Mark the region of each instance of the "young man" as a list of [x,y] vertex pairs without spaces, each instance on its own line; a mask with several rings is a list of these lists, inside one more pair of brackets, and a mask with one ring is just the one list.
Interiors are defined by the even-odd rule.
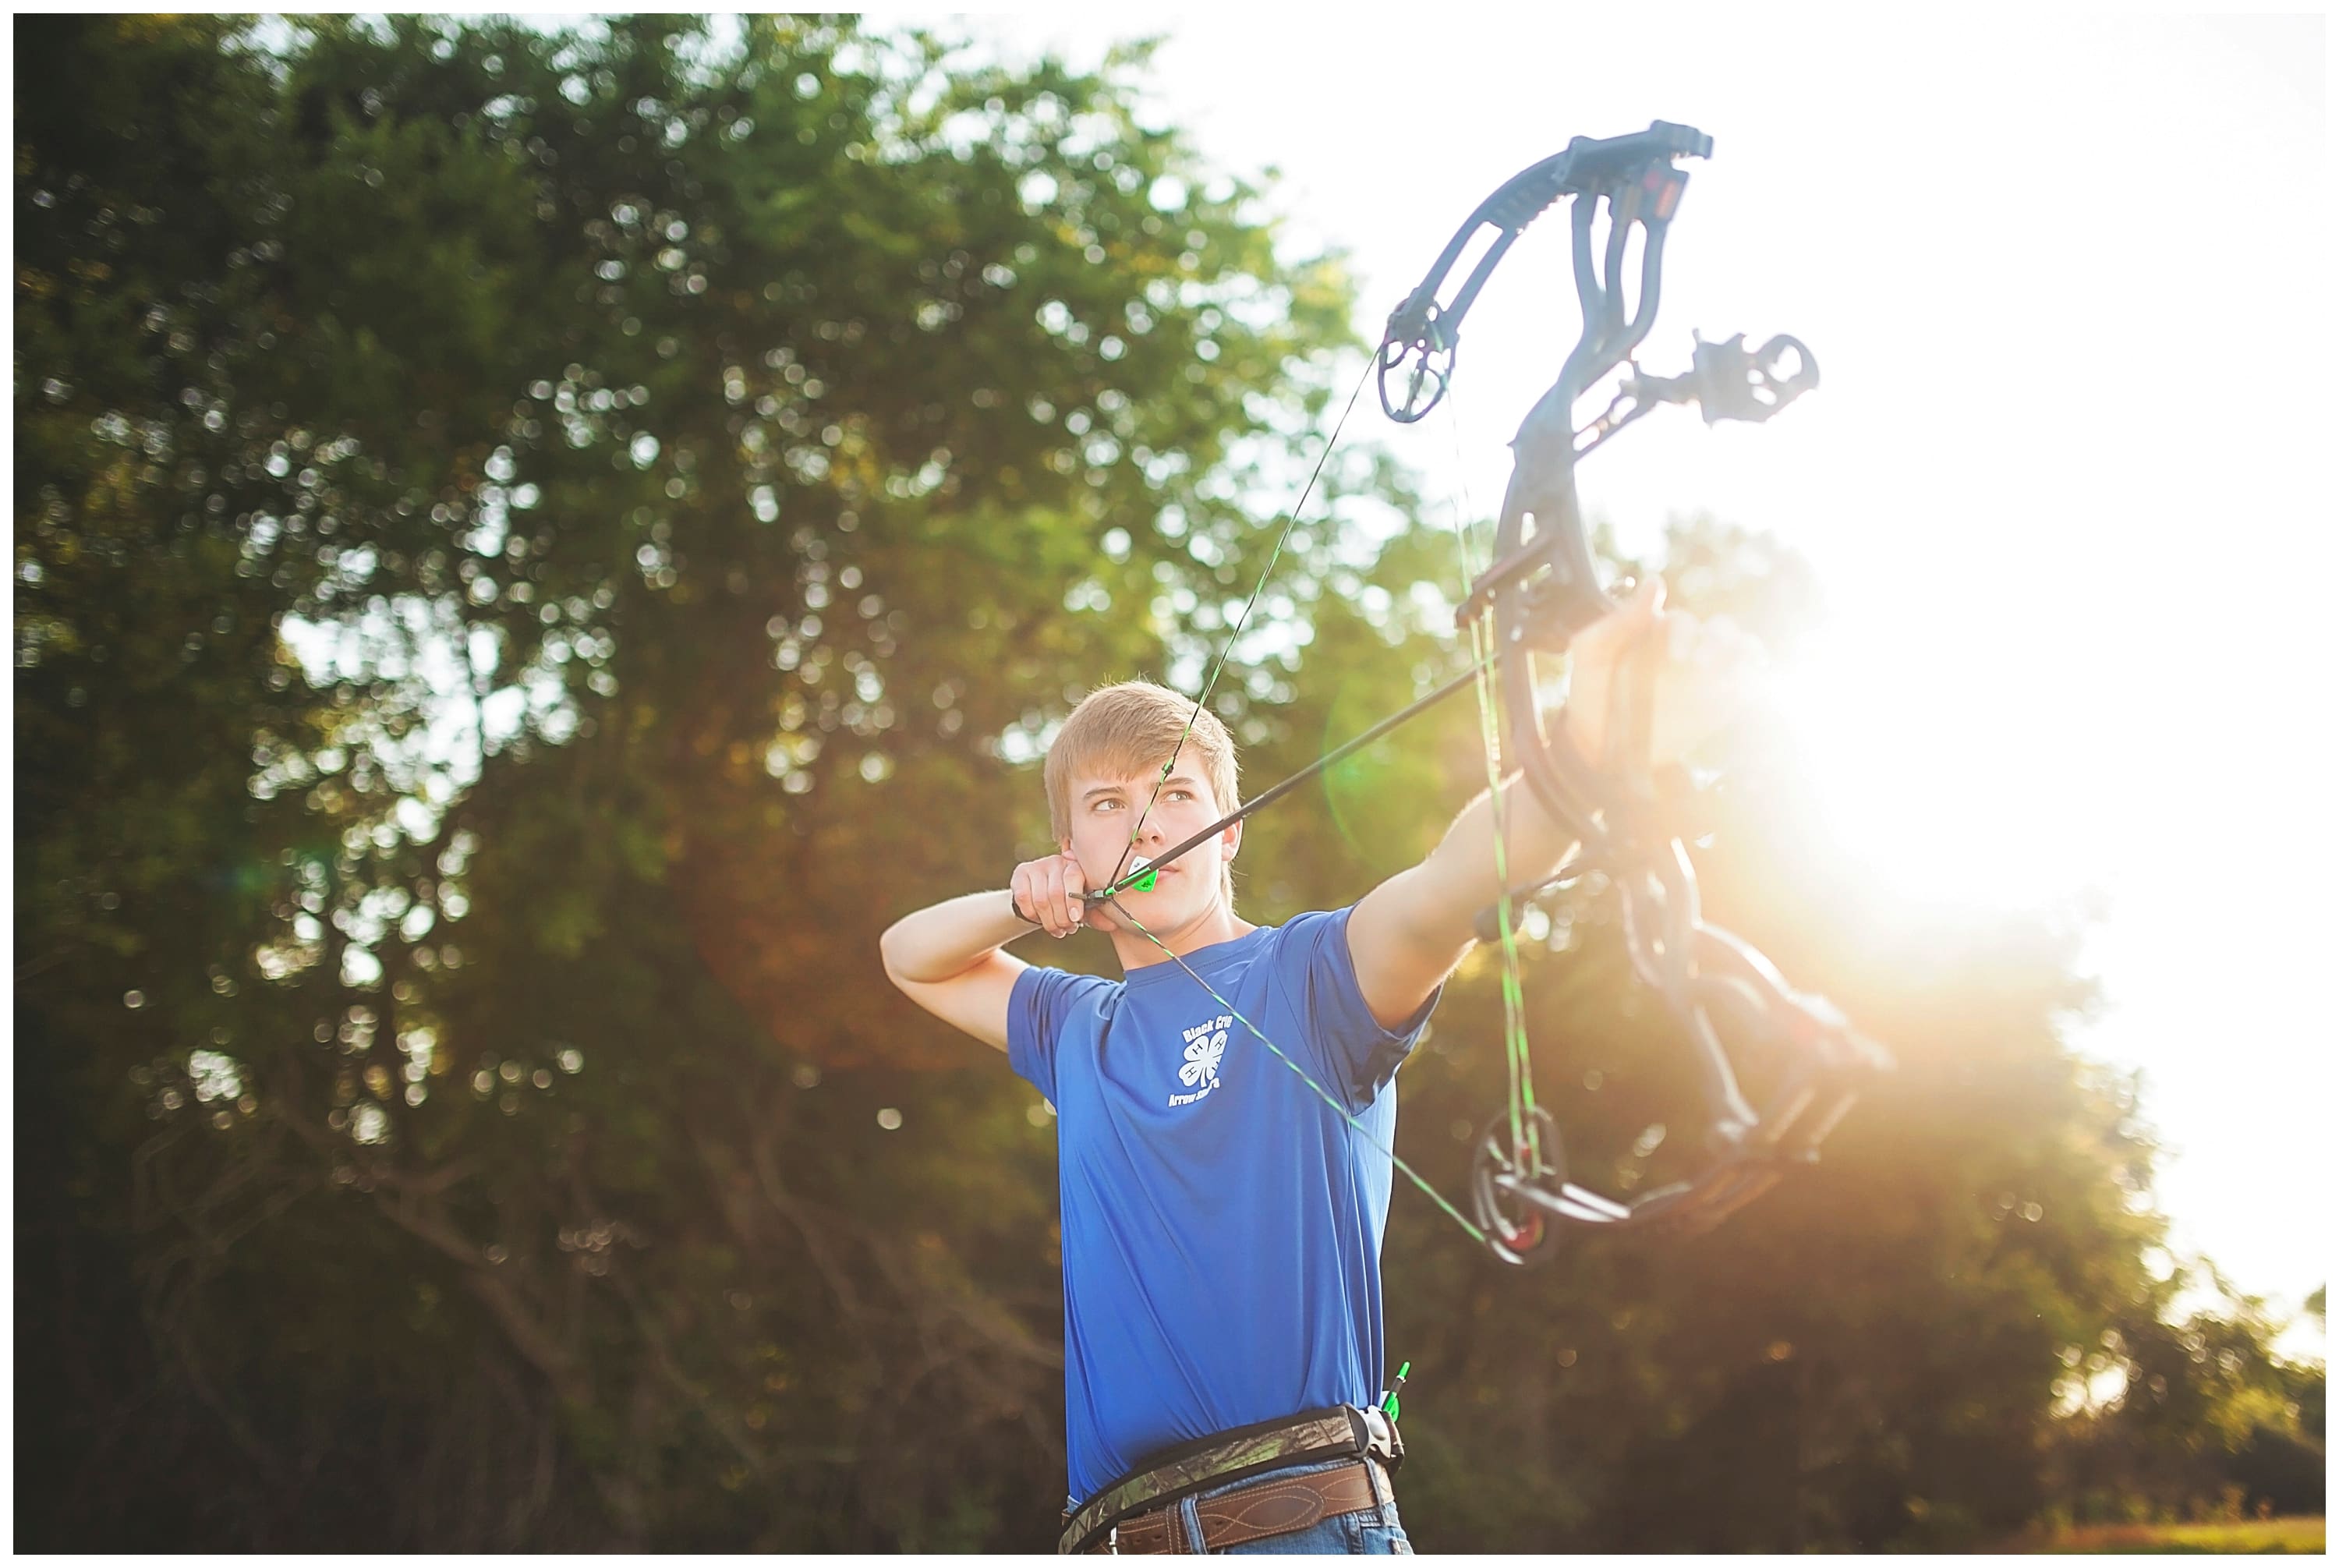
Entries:
[[[1393,1179],[1394,1078],[1498,889],[1493,800],[1483,794],[1461,813],[1428,858],[1383,883],[1350,908],[1257,927],[1234,912],[1230,870],[1243,835],[1238,823],[1104,903],[1082,896],[1118,879],[1126,854],[1150,860],[1230,811],[1238,800],[1235,748],[1217,718],[1166,688],[1134,681],[1092,692],[1066,721],[1043,769],[1058,853],[1017,866],[1009,890],[972,893],[906,916],[881,942],[888,977],[927,1011],[996,1049],[1058,1109],[1071,1483],[1065,1550],[1408,1553],[1387,1474],[1402,1449],[1377,1403],[1384,1380],[1380,1248]],[[1572,646],[1567,739],[1584,758],[1602,756],[1610,676],[1629,650],[1660,648],[1653,754],[1676,757],[1723,714],[1746,648],[1732,632],[1663,613],[1653,579],[1629,604],[1579,635]],[[1508,871],[1515,883],[1549,873],[1570,849],[1570,837],[1515,778],[1503,784]],[[1127,978],[1120,981],[1027,965],[1002,950],[1035,926],[1060,939],[1085,927],[1107,933]]]

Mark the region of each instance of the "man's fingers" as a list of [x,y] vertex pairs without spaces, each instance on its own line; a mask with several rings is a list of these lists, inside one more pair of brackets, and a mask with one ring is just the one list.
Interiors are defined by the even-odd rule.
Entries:
[[1085,882],[1076,858],[1061,854],[1018,865],[1010,882],[1015,913],[1061,939],[1080,929],[1086,917]]
[[1641,580],[1630,597],[1579,635],[1579,652],[1595,657],[1616,657],[1646,637],[1668,633],[1674,618],[1663,613],[1665,591],[1662,577],[1653,576]]
[[1061,934],[1068,935],[1085,922],[1088,908],[1085,898],[1086,877],[1076,857],[1064,853],[1058,862],[1064,894],[1065,930]]
[[1046,925],[1051,934],[1061,939],[1080,929],[1085,917],[1085,879],[1076,857],[1061,853],[1048,863],[1046,873],[1050,896],[1050,920]]
[[1043,927],[1051,935],[1061,939],[1068,934],[1072,926],[1061,863],[1049,864],[1043,874]]
[[1035,874],[1031,865],[1018,866],[1012,884],[1018,915],[1044,930],[1051,928],[1052,912],[1048,890],[1042,878]]

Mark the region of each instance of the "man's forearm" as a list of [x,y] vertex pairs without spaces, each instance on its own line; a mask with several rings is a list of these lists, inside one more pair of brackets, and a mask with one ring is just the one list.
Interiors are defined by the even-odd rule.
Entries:
[[997,949],[1036,928],[1012,912],[1008,890],[972,892],[916,912],[893,923],[881,937],[881,953],[889,976],[917,983],[934,983],[960,975]]
[[[1505,889],[1497,872],[1495,795],[1483,793],[1459,813],[1435,850],[1410,873],[1406,893],[1407,923],[1430,945],[1462,947],[1473,940],[1477,914],[1495,903]],[[1501,785],[1503,832],[1502,870],[1511,887],[1535,883],[1556,870],[1576,845],[1575,835],[1552,815],[1522,774],[1514,773]]]
[[[1435,850],[1420,863],[1393,876],[1359,901],[1348,922],[1347,938],[1363,994],[1375,1017],[1389,1028],[1414,1014],[1475,943],[1476,917],[1510,886],[1536,882],[1555,870],[1572,847],[1572,835],[1545,811],[1525,779],[1515,774],[1502,783],[1499,797],[1483,794],[1459,813]],[[1498,797],[1504,821],[1504,865],[1498,877],[1495,824]]]

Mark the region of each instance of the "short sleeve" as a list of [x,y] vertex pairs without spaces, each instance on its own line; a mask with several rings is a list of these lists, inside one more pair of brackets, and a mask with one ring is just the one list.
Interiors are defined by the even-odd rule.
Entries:
[[1012,1070],[1035,1086],[1051,1103],[1058,1102],[1057,1078],[1058,1052],[1066,1020],[1100,988],[1110,989],[1111,982],[1101,978],[1034,966],[1019,974],[1012,991],[1008,1013],[1008,1059]]
[[1442,986],[1432,993],[1414,1014],[1393,1030],[1382,1027],[1364,1000],[1346,934],[1351,908],[1296,917],[1284,927],[1285,941],[1295,945],[1283,962],[1304,969],[1307,1001],[1316,1037],[1329,1070],[1349,1095],[1352,1109],[1371,1104],[1409,1055],[1442,993]]

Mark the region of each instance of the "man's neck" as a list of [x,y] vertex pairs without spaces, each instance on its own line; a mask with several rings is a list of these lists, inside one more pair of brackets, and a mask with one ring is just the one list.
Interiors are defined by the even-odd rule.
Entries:
[[1114,930],[1110,935],[1125,973],[1170,961],[1170,954],[1182,959],[1200,949],[1232,941],[1258,928],[1240,919],[1223,904],[1216,904],[1183,927],[1173,929],[1150,928],[1150,935],[1130,930]]

